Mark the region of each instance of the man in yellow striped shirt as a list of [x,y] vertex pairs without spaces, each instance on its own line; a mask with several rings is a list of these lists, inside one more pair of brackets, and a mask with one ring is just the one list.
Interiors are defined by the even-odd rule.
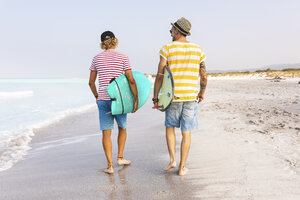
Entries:
[[[191,141],[191,131],[197,129],[198,129],[198,103],[203,100],[207,82],[205,62],[204,61],[206,57],[200,46],[191,42],[187,41],[186,36],[190,35],[191,24],[186,18],[181,18],[174,23],[172,23],[172,28],[170,31],[173,41],[166,45],[164,45],[160,51],[160,59],[157,76],[155,81],[153,102],[155,106],[157,106],[158,98],[158,94],[162,84],[164,67],[169,66],[173,76],[175,89],[173,102],[166,112],[165,121],[167,142],[170,158],[170,162],[165,171],[170,171],[174,168],[176,168],[175,151],[175,145],[176,141],[175,134],[175,127],[181,127],[182,134],[181,151],[181,160],[179,166],[179,175],[185,175],[188,170],[185,165],[189,150]],[[199,93],[198,85],[199,75],[200,77],[200,91]]]

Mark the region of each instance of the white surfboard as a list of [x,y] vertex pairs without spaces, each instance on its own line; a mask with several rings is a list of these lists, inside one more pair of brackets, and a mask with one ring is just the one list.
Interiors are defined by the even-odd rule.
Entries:
[[174,96],[174,82],[172,74],[168,66],[167,65],[164,69],[164,76],[162,85],[158,95],[158,105],[157,109],[158,109],[161,111],[166,111],[170,106],[173,100]]

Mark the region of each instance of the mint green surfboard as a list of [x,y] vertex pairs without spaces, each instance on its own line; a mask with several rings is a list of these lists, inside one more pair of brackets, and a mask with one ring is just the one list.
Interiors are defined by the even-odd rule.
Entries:
[[[133,111],[134,105],[135,100],[131,91],[130,86],[127,79],[125,74],[124,74],[111,81],[111,83],[107,86],[107,90],[109,95],[112,100],[111,108],[112,114],[112,115],[116,115],[121,114],[130,113]],[[136,71],[132,71],[132,73],[136,83],[138,92],[138,99],[139,101],[138,108],[142,107],[146,102],[149,97],[151,89],[151,85],[147,77],[142,73]]]
[[164,76],[162,84],[160,91],[158,95],[158,109],[161,111],[166,111],[170,106],[173,100],[174,96],[174,83],[172,74],[168,66],[167,65],[164,69]]

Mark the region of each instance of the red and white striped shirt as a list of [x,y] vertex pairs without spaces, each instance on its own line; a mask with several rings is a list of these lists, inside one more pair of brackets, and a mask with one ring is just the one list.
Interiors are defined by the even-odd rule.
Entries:
[[128,56],[125,55],[118,52],[114,50],[105,50],[94,57],[90,69],[92,71],[97,71],[98,75],[99,86],[98,91],[98,99],[96,100],[110,100],[110,98],[107,92],[106,87],[108,86],[111,79],[116,78],[123,74],[126,70],[131,70],[130,64],[129,61]]

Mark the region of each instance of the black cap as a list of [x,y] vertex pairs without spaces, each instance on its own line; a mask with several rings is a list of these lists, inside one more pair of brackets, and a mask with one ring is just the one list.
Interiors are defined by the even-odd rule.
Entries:
[[115,35],[110,31],[106,31],[102,33],[101,36],[101,42],[104,42],[105,40],[115,38]]

